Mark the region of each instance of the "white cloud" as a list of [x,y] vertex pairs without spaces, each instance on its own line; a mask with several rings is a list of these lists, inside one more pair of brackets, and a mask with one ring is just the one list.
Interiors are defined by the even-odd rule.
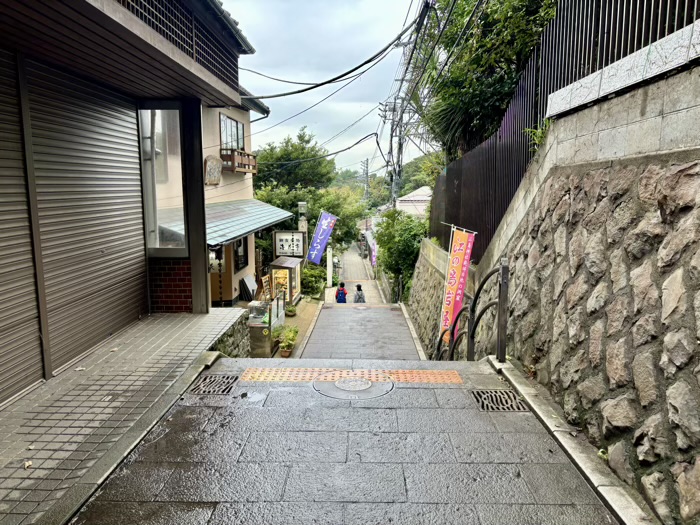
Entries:
[[[316,82],[332,77],[362,62],[387,44],[401,30],[409,5],[413,3],[411,17],[420,3],[409,0],[224,0],[224,6],[239,23],[240,28],[256,49],[255,55],[240,57],[240,65],[272,76],[305,82]],[[399,63],[401,50],[394,50],[387,58],[356,81],[312,110],[270,130],[253,136],[253,146],[257,147],[295,134],[301,126],[306,126],[322,142],[330,138],[366,113],[374,106],[387,98]],[[251,126],[254,134],[312,105],[342,85],[332,84],[303,94],[264,101],[273,111],[270,117]],[[344,148],[377,129],[380,119],[376,111],[327,146],[330,151]],[[270,80],[241,70],[241,84],[258,96],[293,90],[295,86]],[[374,141],[368,141],[338,156],[335,163],[340,167],[351,164],[350,168],[359,168],[359,161],[373,155],[375,148]],[[381,144],[385,152],[388,146],[388,128]],[[408,147],[408,159],[417,155]],[[378,158],[374,167],[381,165]]]

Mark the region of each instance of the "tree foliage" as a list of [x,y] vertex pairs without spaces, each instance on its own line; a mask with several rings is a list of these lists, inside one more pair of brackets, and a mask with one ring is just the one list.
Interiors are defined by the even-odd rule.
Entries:
[[[300,185],[306,188],[323,188],[331,184],[335,177],[335,161],[327,158],[315,158],[328,154],[327,150],[319,146],[312,134],[302,127],[294,139],[290,136],[286,137],[280,144],[269,143],[257,152],[258,172],[254,180],[255,188],[257,189],[273,183],[290,188]],[[306,159],[316,159],[299,162]]]
[[434,189],[437,178],[445,167],[444,156],[443,152],[437,152],[421,156],[409,162],[403,166],[402,178],[400,182],[399,195],[404,196],[424,186]]
[[411,278],[419,255],[421,241],[427,234],[427,223],[423,220],[407,214],[401,210],[392,209],[383,214],[383,221],[379,224],[376,236],[379,252],[378,260],[384,270],[388,271],[395,279],[403,275],[405,282]]
[[344,169],[337,172],[332,183],[331,183],[330,187],[348,187],[352,189],[357,189],[363,186],[359,179],[360,175],[360,172],[356,170]]
[[[435,64],[429,66],[423,81],[424,86],[434,85],[429,99],[423,106],[416,97],[414,103],[433,136],[443,145],[450,160],[458,157],[493,133],[497,129],[517,86],[520,77],[545,26],[554,16],[557,0],[500,0],[496,2],[489,2],[474,21],[471,31],[457,49],[451,66],[435,81],[438,70]],[[477,0],[459,0],[436,50],[442,55],[449,53],[472,12]],[[445,19],[453,0],[438,0],[436,7],[440,20]],[[426,40],[426,45],[432,45],[437,37],[437,24],[431,24],[428,30],[432,33]]]
[[[325,211],[338,217],[331,240],[331,246],[335,249],[349,244],[355,240],[359,234],[357,223],[366,216],[366,205],[361,200],[361,194],[346,187],[317,189],[298,186],[293,188],[276,184],[269,184],[256,191],[256,199],[293,213],[295,217],[275,226],[279,230],[296,229],[298,225],[298,202],[307,202],[308,208],[307,216],[309,236],[313,233],[321,211]],[[272,245],[269,234],[262,236],[258,243],[258,247],[262,249],[265,260],[269,262],[272,255]]]

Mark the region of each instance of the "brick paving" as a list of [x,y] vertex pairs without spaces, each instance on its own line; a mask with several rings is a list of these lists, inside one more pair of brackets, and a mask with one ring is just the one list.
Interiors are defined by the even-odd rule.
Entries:
[[[445,383],[396,382],[387,394],[371,399],[339,399],[319,394],[310,382],[240,381],[231,395],[184,396],[115,473],[91,502],[76,516],[73,525],[151,525],[168,523],[222,525],[281,525],[305,523],[320,525],[426,525],[614,525],[615,521],[555,441],[531,413],[494,413],[479,411],[471,390],[509,388],[487,363],[408,361],[310,360],[304,364],[314,368],[455,371],[461,381]],[[287,368],[301,361],[222,359],[208,373],[242,375],[249,367]]]
[[227,330],[244,311],[239,309],[214,309],[209,315],[175,314],[158,314],[147,317],[121,331],[100,345],[86,357],[57,376],[0,411],[0,524],[4,525],[35,522],[85,476],[101,457],[128,431],[135,425],[197,357],[206,350]]

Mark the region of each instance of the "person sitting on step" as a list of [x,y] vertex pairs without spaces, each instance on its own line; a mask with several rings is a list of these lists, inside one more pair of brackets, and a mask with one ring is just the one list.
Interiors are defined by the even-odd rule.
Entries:
[[365,303],[366,301],[364,292],[363,292],[361,284],[357,284],[356,287],[356,291],[354,297],[354,303]]
[[345,288],[345,284],[344,282],[340,282],[339,288],[337,289],[335,294],[336,302],[342,304],[347,302],[348,291]]

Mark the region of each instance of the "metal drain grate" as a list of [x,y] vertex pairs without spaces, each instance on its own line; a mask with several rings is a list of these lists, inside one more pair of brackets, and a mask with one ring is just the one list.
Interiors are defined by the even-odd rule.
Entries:
[[199,395],[227,395],[231,393],[234,388],[239,376],[233,375],[208,375],[200,377],[197,383],[190,389],[190,394]]
[[523,401],[519,399],[517,394],[511,390],[473,390],[472,394],[478,405],[481,411],[498,412],[525,412],[529,411],[528,407]]

